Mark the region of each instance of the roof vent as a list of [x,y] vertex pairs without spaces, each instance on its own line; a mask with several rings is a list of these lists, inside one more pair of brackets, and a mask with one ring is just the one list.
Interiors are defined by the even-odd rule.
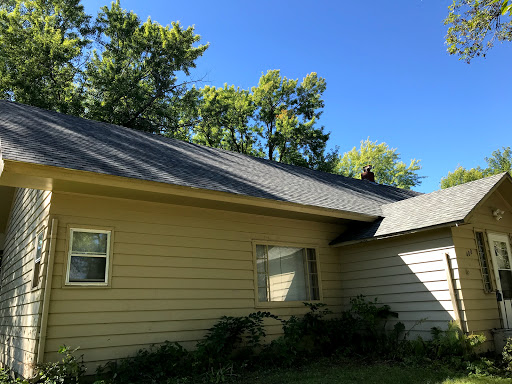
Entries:
[[363,172],[361,175],[361,179],[363,180],[367,180],[372,182],[376,182],[375,181],[374,173],[370,170],[372,169],[372,165],[368,165],[364,167],[363,168]]

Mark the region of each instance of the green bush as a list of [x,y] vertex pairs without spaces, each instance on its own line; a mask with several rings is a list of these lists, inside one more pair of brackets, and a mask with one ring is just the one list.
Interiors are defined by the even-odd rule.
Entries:
[[78,348],[72,350],[66,346],[62,346],[58,352],[64,356],[60,362],[55,362],[42,364],[37,367],[38,375],[37,383],[52,384],[78,384],[81,377],[85,374],[86,370],[83,361],[82,356],[78,358],[74,355]]
[[[447,362],[456,367],[469,369],[471,373],[479,374],[499,371],[492,360],[476,357],[474,349],[486,339],[480,335],[466,335],[452,322],[446,330],[432,328],[432,340],[424,340],[419,337],[414,340],[407,340],[408,334],[403,323],[397,321],[392,329],[386,326],[389,319],[395,319],[399,316],[387,306],[378,304],[376,300],[368,301],[362,295],[350,300],[351,307],[336,317],[324,304],[303,303],[310,309],[304,316],[292,316],[288,319],[281,319],[269,312],[256,312],[247,316],[235,317],[224,316],[211,328],[193,351],[187,351],[180,344],[167,342],[147,349],[139,350],[135,356],[106,364],[97,371],[102,379],[94,384],[160,383],[177,384],[202,383],[222,383],[232,380],[244,369],[298,365],[323,357],[337,355],[406,362]],[[66,346],[60,352],[66,355],[61,362],[49,364],[40,367],[39,381],[46,384],[75,383],[85,371],[82,364]],[[278,320],[283,326],[283,334],[269,344],[265,343],[266,332],[264,323],[266,319]],[[504,363],[512,372],[512,341],[508,342],[503,354]],[[0,370],[0,380],[5,374]]]
[[188,376],[194,368],[194,362],[192,354],[177,343],[173,343],[166,341],[161,345],[139,350],[134,356],[117,361],[107,363],[105,366],[99,368],[97,372],[103,379],[110,383],[165,383],[169,378],[182,377]]

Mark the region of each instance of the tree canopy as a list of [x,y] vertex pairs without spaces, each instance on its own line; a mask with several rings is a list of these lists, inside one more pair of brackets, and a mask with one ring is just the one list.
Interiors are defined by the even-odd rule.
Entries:
[[360,149],[354,147],[351,151],[347,152],[340,156],[336,168],[336,172],[343,175],[350,177],[360,178],[364,166],[371,164],[375,175],[375,180],[377,183],[384,184],[406,189],[420,185],[423,176],[419,176],[417,172],[421,169],[420,161],[415,159],[411,160],[408,165],[400,160],[400,155],[395,148],[391,148],[384,142],[379,144],[377,141],[373,142],[368,138],[360,143]]
[[488,50],[493,47],[495,42],[512,41],[512,1],[508,0],[454,0],[452,5],[449,8],[449,14],[444,21],[445,25],[449,25],[446,38],[446,43],[450,54],[459,56],[461,60],[465,60],[468,64],[474,58],[480,56],[485,56]]
[[90,16],[86,15],[79,0],[22,0],[17,2],[5,1],[0,3],[0,97],[14,100],[47,109],[79,115],[83,110],[82,103],[82,94],[80,85],[85,49],[89,45],[91,30],[89,26]]
[[448,175],[442,178],[440,182],[440,185],[442,189],[472,181],[503,172],[509,172],[512,176],[512,152],[510,147],[503,147],[502,150],[493,151],[491,157],[486,157],[485,160],[487,164],[486,168],[479,167],[467,169],[459,165],[453,172],[448,172]]
[[156,133],[161,133],[174,128],[169,122],[173,120],[172,111],[168,106],[184,96],[187,91],[186,82],[180,83],[177,77],[177,72],[183,72],[186,76],[190,75],[189,69],[196,67],[195,62],[204,52],[209,45],[194,46],[200,39],[192,27],[184,28],[178,23],[174,23],[170,26],[164,27],[148,18],[143,24],[136,14],[122,9],[118,0],[109,7],[102,7],[95,24],[96,37],[101,46],[101,50],[95,50],[85,72],[86,114],[89,118]]

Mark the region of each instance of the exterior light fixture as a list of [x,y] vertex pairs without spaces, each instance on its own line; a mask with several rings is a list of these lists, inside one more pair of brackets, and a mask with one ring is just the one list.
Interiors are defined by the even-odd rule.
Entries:
[[505,212],[505,211],[499,209],[495,209],[492,213],[496,220],[498,221],[502,219]]

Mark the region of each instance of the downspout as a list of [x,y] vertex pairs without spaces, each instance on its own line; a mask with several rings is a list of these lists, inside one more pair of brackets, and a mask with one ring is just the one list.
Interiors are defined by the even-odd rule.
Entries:
[[57,239],[58,221],[57,219],[51,219],[51,228],[49,248],[47,262],[45,284],[43,300],[42,316],[41,319],[38,344],[36,361],[39,365],[44,362],[44,355],[46,338],[49,309],[50,302],[53,273],[55,249]]
[[459,308],[458,302],[454,286],[451,266],[450,257],[449,253],[445,253],[444,256],[446,274],[450,295],[455,316],[455,322],[457,322],[461,330],[466,333],[467,332],[461,318]]

